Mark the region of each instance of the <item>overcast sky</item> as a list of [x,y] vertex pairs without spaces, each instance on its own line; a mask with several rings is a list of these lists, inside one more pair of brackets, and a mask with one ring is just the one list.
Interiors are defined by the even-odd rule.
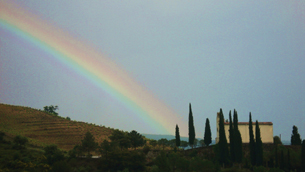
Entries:
[[[19,4],[47,22],[54,24],[74,37],[88,41],[124,69],[139,82],[175,110],[187,123],[189,102],[192,106],[197,138],[203,138],[205,119],[210,118],[213,140],[216,136],[216,114],[222,107],[226,120],[230,110],[237,110],[240,123],[248,120],[251,111],[253,120],[273,122],[274,135],[281,135],[283,140],[290,140],[293,125],[297,126],[302,139],[305,139],[305,53],[305,1],[267,0],[248,1],[234,0],[156,0],[152,1],[134,0],[123,1],[109,0],[14,0]],[[72,71],[62,71],[58,60],[44,52],[34,45],[23,41],[0,25],[0,103],[27,106],[40,109],[47,105],[59,105],[59,115],[73,119],[113,127],[127,131],[136,130],[141,133],[161,133],[148,130],[125,105],[80,77]],[[181,136],[188,136],[187,127],[180,127]]]

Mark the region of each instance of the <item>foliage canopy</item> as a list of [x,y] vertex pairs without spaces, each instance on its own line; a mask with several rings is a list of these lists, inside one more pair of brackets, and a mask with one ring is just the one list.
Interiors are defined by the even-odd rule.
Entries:
[[87,151],[89,157],[91,151],[93,151],[97,148],[98,144],[98,143],[95,142],[95,139],[93,135],[88,131],[87,132],[85,135],[85,136],[81,142],[82,142],[81,145],[82,149],[85,151]]
[[211,133],[210,123],[208,118],[206,118],[205,128],[204,139],[204,143],[206,146],[210,146],[208,145],[211,144],[212,140]]
[[191,104],[189,104],[189,125],[188,123],[189,129],[189,143],[193,148],[195,137],[195,129],[194,124],[192,111]]
[[130,132],[129,135],[130,141],[133,148],[134,146],[135,150],[137,147],[143,146],[146,142],[144,138],[141,134],[134,130]]
[[298,128],[295,126],[293,126],[293,128],[291,138],[291,145],[301,145],[301,138],[299,133],[298,132]]
[[45,106],[44,109],[45,113],[46,112],[57,116],[58,114],[59,113],[55,112],[58,108],[57,104],[56,106],[50,105],[52,106]]

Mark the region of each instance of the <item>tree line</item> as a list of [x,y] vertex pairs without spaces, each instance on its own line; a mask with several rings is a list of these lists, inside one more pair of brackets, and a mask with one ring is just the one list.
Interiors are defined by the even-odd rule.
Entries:
[[[296,126],[293,127],[291,138],[291,147],[283,146],[279,137],[274,136],[274,144],[267,145],[262,144],[258,120],[253,124],[251,113],[249,113],[249,144],[242,144],[241,136],[238,127],[238,118],[237,111],[229,112],[229,144],[227,141],[224,128],[224,116],[221,108],[219,114],[219,142],[215,145],[209,146],[211,139],[209,119],[206,118],[204,138],[200,143],[207,146],[201,149],[193,149],[185,150],[179,149],[187,145],[196,146],[198,141],[195,137],[195,129],[192,108],[190,103],[189,108],[189,138],[188,142],[180,140],[179,127],[175,125],[175,139],[169,140],[165,139],[155,140],[149,140],[134,130],[129,132],[114,130],[110,136],[102,142],[98,143],[90,132],[86,133],[80,143],[68,152],[60,150],[56,145],[48,145],[43,148],[43,153],[33,153],[33,149],[27,149],[28,142],[27,138],[19,135],[14,137],[12,143],[4,139],[5,133],[0,131],[0,171],[99,171],[196,171],[301,171],[305,171],[305,141],[302,142]],[[101,155],[100,159],[92,159],[91,157],[93,152]],[[158,146],[161,150],[154,149]],[[303,145],[300,147],[293,145]]]
[[[195,138],[196,132],[195,134],[195,129],[193,116],[191,104],[189,104],[189,116],[188,125],[189,135],[189,139],[188,143],[192,148],[197,145],[197,141],[199,141]],[[209,146],[212,142],[212,136],[211,132],[210,123],[208,118],[206,118],[205,129],[203,140],[200,141],[200,144],[205,146]],[[178,125],[177,123],[175,130],[176,147],[180,147],[181,145],[179,129]]]
[[[224,122],[224,116],[221,108],[219,114],[219,115],[219,141],[216,146],[217,156],[218,163],[224,166],[234,163],[239,164],[243,163],[243,149],[242,138],[240,132],[238,128],[238,115],[236,110],[234,108],[233,117],[233,121],[231,111],[229,113],[229,139],[230,143],[228,145],[225,133]],[[263,144],[261,139],[261,135],[258,120],[256,120],[255,125],[255,139],[254,137],[253,126],[251,112],[249,114],[249,140],[250,162],[252,166],[259,166],[263,165],[264,154],[263,149]],[[195,137],[195,131],[193,115],[192,111],[191,104],[189,104],[189,119],[188,123],[189,137],[189,145],[193,148]],[[305,148],[305,140],[302,141],[297,127],[293,126],[291,138],[291,145],[302,145],[302,149]],[[211,142],[211,131],[208,117],[206,120],[204,136],[203,142],[207,147]],[[179,128],[176,124],[175,134],[176,140],[176,146],[179,147],[180,145],[180,141]],[[302,150],[302,162],[305,158],[305,151]],[[280,160],[284,162],[284,159]],[[289,156],[289,151],[287,155]],[[304,162],[301,163],[304,164]]]

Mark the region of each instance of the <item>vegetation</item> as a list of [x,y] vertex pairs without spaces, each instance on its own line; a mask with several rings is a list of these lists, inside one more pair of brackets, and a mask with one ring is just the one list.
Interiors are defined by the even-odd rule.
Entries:
[[217,145],[218,147],[218,159],[219,163],[223,165],[223,166],[229,163],[229,153],[228,146],[225,134],[224,125],[224,118],[223,113],[221,108],[220,111],[219,116],[220,114],[219,123],[219,141]]
[[44,108],[44,112],[46,112],[50,114],[52,114],[56,116],[59,114],[56,112],[55,112],[58,108],[58,106],[54,106],[52,105],[50,106],[45,106]]
[[233,126],[234,124],[233,132],[234,130],[233,136],[234,134],[234,141],[233,139],[234,145],[234,149],[233,147],[235,156],[234,158],[235,160],[233,162],[241,163],[242,161],[243,154],[242,153],[242,140],[240,132],[238,128],[238,117],[236,109],[235,111],[234,109]]
[[[32,135],[29,131],[23,132],[21,128],[14,128],[13,124],[19,125],[18,120],[11,122],[12,119],[16,119],[11,114],[12,118],[2,118],[9,115],[1,109],[0,114],[1,121],[0,128],[0,171],[21,172],[25,171],[30,172],[102,172],[170,172],[236,172],[268,172],[291,171],[305,171],[305,139],[301,145],[283,145],[274,141],[274,144],[255,144],[261,146],[261,152],[257,146],[256,151],[262,159],[256,158],[259,162],[255,165],[251,164],[250,148],[248,144],[242,144],[242,161],[237,164],[229,159],[229,152],[224,131],[224,123],[222,109],[220,112],[219,130],[220,138],[219,144],[185,150],[181,149],[189,145],[187,141],[180,141],[180,147],[177,148],[176,139],[166,140],[168,139],[152,140],[147,139],[136,131],[126,132],[109,128],[104,129],[112,131],[102,139],[94,133],[96,129],[100,129],[105,130],[101,127],[92,125],[84,129],[80,133],[80,137],[79,141],[73,142],[69,138],[70,148],[68,151],[53,143],[42,146],[33,144],[33,138],[25,135]],[[40,115],[45,117],[44,123],[52,120],[56,121],[55,125],[61,122],[64,124],[72,124],[72,121],[28,108],[20,110],[20,107],[13,107],[18,113],[19,120],[24,121],[23,114],[25,113],[34,112],[27,116],[35,116],[40,119]],[[261,143],[259,127],[256,120],[256,143]],[[234,131],[234,121],[237,122],[237,112],[232,123]],[[27,127],[32,131],[37,130],[30,125]],[[251,113],[249,121],[252,125]],[[91,155],[100,155],[93,158]],[[274,136],[275,140],[280,138]],[[20,111],[27,111],[22,114]],[[196,139],[193,140],[195,146]],[[62,135],[59,132],[57,136]],[[90,157],[84,157],[85,154]],[[236,143],[236,139],[232,141]],[[204,141],[201,142],[205,145]]]
[[[232,165],[223,166],[215,160],[218,151],[217,149],[219,145],[214,145],[195,149],[183,150],[179,149],[174,151],[175,144],[169,149],[151,150],[151,145],[147,142],[143,147],[136,150],[130,145],[130,149],[121,149],[118,143],[106,140],[103,141],[98,148],[102,155],[101,158],[84,158],[71,151],[81,149],[82,146],[75,146],[68,154],[60,149],[55,145],[48,145],[42,150],[35,150],[27,145],[23,150],[16,149],[10,141],[6,141],[10,138],[4,135],[4,142],[0,144],[0,171],[29,171],[40,172],[44,171],[63,172],[69,171],[72,172],[96,172],[100,171],[107,172],[109,171],[114,172],[181,172],[197,172],[238,171],[242,172],[247,171],[268,171],[272,172],[277,171],[302,171],[301,146],[287,146],[271,144],[269,145],[263,145],[265,154],[264,162],[261,166],[255,167],[248,164],[249,156],[244,156],[245,158],[239,167]],[[279,166],[274,165],[274,157],[279,154]],[[249,152],[249,147],[244,145],[245,152]],[[170,142],[166,138],[163,142]],[[276,148],[279,152],[274,152]]]
[[177,124],[176,127],[175,131],[176,143],[176,147],[179,147],[180,145],[180,139],[179,128]]
[[255,145],[256,149],[255,151],[256,157],[256,161],[255,161],[257,166],[259,166],[263,164],[263,150],[262,141],[261,139],[259,125],[257,119],[256,121],[256,140]]
[[54,165],[53,164],[64,159],[64,155],[63,152],[58,149],[56,145],[49,145],[44,148],[45,153],[43,154],[45,155],[47,159],[47,163],[50,165]]
[[301,160],[302,167],[302,171],[305,172],[305,140],[303,140],[302,145]]
[[84,139],[80,142],[82,142],[81,146],[83,150],[87,152],[87,156],[90,156],[90,152],[95,150],[97,148],[98,144],[98,143],[95,142],[95,139],[92,134],[88,131],[87,130],[87,134],[86,132]]
[[164,151],[165,146],[169,145],[168,144],[168,140],[164,138],[163,138],[159,140],[158,139],[158,144],[162,146],[162,147]]
[[23,137],[27,137],[28,141],[28,145],[38,148],[42,148],[48,145],[56,144],[59,149],[69,152],[75,145],[80,145],[83,138],[88,130],[94,137],[96,142],[100,143],[99,144],[109,137],[114,129],[103,126],[69,120],[63,117],[52,115],[41,110],[25,107],[8,105],[4,104],[0,104],[0,131],[4,133],[12,141],[15,136],[19,135]]
[[114,130],[110,137],[109,137],[111,141],[115,143],[119,146],[121,150],[129,148],[131,146],[131,142],[130,140],[127,132],[125,132],[115,129],[117,130]]
[[212,138],[210,124],[208,117],[206,120],[205,127],[204,139],[203,141],[206,146],[209,146],[212,142]]
[[189,128],[189,143],[193,149],[195,137],[195,129],[194,124],[192,111],[191,106],[191,104],[189,104],[189,126],[188,124]]
[[235,146],[234,145],[235,141],[234,130],[232,120],[231,110],[229,113],[229,132],[230,148],[230,153],[232,162],[236,161],[235,160],[235,148],[234,150]]
[[28,143],[28,139],[25,137],[18,135],[14,138],[13,143],[14,143],[13,147],[17,149],[24,149],[27,143]]
[[251,113],[250,111],[249,118],[249,135],[250,139],[249,142],[250,156],[250,160],[252,165],[255,165],[256,163],[256,155],[255,153],[256,149],[253,131],[252,118]]
[[146,141],[145,141],[143,136],[134,130],[129,133],[129,137],[131,144],[131,145],[135,150],[138,146],[139,147],[144,145]]
[[282,145],[282,144],[281,140],[279,136],[274,136],[273,140],[274,144],[278,145]]
[[291,145],[301,145],[301,138],[299,133],[298,132],[298,128],[295,126],[293,126],[293,128],[291,138]]

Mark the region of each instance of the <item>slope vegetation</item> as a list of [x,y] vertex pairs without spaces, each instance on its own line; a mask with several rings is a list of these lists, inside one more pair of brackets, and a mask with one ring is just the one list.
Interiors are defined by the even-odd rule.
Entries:
[[13,138],[17,135],[25,136],[29,139],[29,143],[33,146],[41,147],[52,144],[56,144],[59,148],[65,150],[69,150],[73,148],[76,144],[80,144],[86,132],[89,131],[94,135],[96,141],[100,144],[104,139],[108,139],[108,136],[110,136],[113,130],[105,127],[86,123],[73,121],[57,116],[55,116],[39,110],[27,107],[17,106],[8,105],[0,103],[0,131],[5,132],[8,136]]

